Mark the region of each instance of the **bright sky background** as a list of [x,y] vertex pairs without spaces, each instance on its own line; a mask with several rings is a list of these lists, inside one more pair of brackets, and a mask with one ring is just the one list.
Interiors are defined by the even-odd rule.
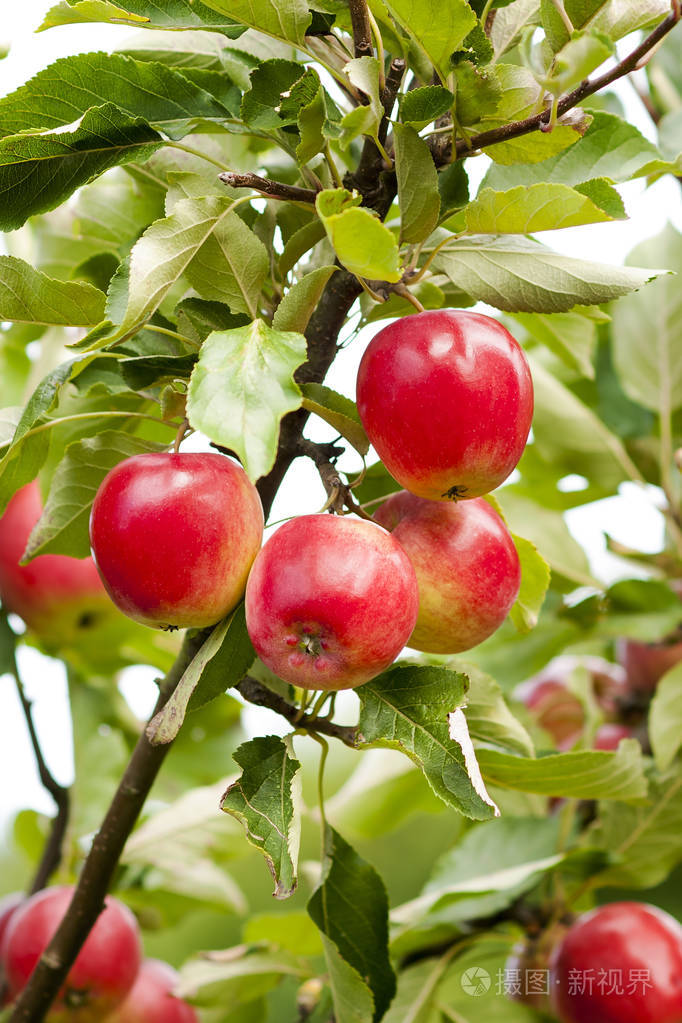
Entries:
[[[120,26],[66,26],[35,35],[35,29],[52,3],[47,0],[26,0],[10,3],[6,0],[7,11],[1,31],[0,42],[11,43],[10,55],[0,63],[0,96],[7,94],[57,58],[74,53],[116,48],[132,35],[131,29]],[[659,232],[668,218],[682,231],[682,205],[679,184],[664,178],[646,191],[641,181],[620,188],[631,220],[544,233],[541,240],[556,250],[575,256],[589,255],[592,260],[619,264],[638,242]],[[609,581],[627,573],[622,563],[605,552],[603,529],[621,542],[653,551],[661,548],[662,520],[655,507],[656,489],[624,484],[620,495],[568,514],[571,531],[588,552],[594,574]],[[61,665],[31,650],[24,650],[20,666],[30,698],[34,699],[34,715],[47,761],[59,781],[68,784],[73,774],[65,680]],[[40,785],[11,679],[0,678],[0,746],[3,762],[0,796],[0,829],[19,808],[29,806],[51,814],[53,804]],[[315,470],[309,461],[297,460],[273,509],[273,519],[318,510],[325,496]],[[327,381],[331,386],[353,397],[356,368],[370,334],[364,334],[338,356]],[[123,691],[137,714],[146,715],[154,700],[153,672],[132,669],[122,683]],[[631,88],[624,82],[618,90],[630,121],[649,137],[653,137],[650,121]],[[275,715],[249,707],[246,724],[255,734],[275,730],[282,723]],[[487,163],[482,156],[475,164],[482,178]]]

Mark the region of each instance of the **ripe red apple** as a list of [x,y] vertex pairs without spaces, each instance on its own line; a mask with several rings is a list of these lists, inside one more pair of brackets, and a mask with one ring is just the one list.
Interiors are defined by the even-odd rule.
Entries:
[[22,566],[19,561],[23,555],[31,530],[41,515],[42,507],[38,482],[34,480],[14,494],[0,520],[0,596],[4,608],[20,616],[30,630],[36,633],[48,650],[78,645],[86,632],[94,626],[117,615],[107,595],[91,558],[78,559],[62,555],[44,554]]
[[166,628],[203,627],[216,623],[234,608],[243,595],[248,573],[262,541],[263,511],[257,491],[239,464],[218,453],[162,453],[138,454],[118,464],[107,474],[97,493],[91,513],[90,536],[93,555],[103,581],[113,601],[128,616],[146,625]]
[[584,712],[581,702],[568,687],[568,680],[570,673],[565,673],[562,666],[550,663],[544,671],[517,686],[513,695],[529,709],[540,726],[552,736],[558,746],[569,749],[584,726]]
[[650,905],[632,902],[619,902],[600,907],[578,919],[555,950],[552,961],[552,991],[555,1010],[563,1023],[679,1023],[682,1018],[682,926],[666,913]]
[[682,642],[676,638],[672,642],[664,641],[660,643],[646,643],[626,638],[619,638],[616,642],[616,658],[626,671],[628,688],[635,693],[652,695],[658,682],[663,675],[682,660]]
[[248,630],[256,651],[265,664],[282,679],[302,688],[336,690],[358,687],[389,666],[406,643],[414,627],[418,609],[418,591],[415,573],[406,553],[390,534],[370,521],[320,514],[297,517],[279,528],[266,543],[255,560],[246,589],[246,617]]
[[357,383],[357,408],[368,436],[387,469],[404,488],[421,497],[440,500],[476,497],[494,490],[509,476],[521,457],[531,425],[533,409],[533,387],[527,360],[516,340],[499,322],[485,315],[448,309],[429,311],[401,318],[383,328],[370,342],[360,364]]
[[502,519],[486,500],[480,499],[457,503],[432,502],[404,491],[390,497],[375,513],[375,520],[388,529],[406,551],[415,570],[419,589],[419,612],[415,629],[408,642],[409,647],[432,653],[457,653],[474,647],[489,636],[502,624],[518,595],[521,575],[519,559],[511,536]]
[[[141,948],[138,926],[131,911],[116,899],[108,896],[105,907],[83,945],[47,1018],[54,1023],[98,1023],[124,999],[133,985],[140,966]],[[11,995],[15,997],[24,987],[67,910],[74,890],[70,887],[49,887],[30,897],[13,914],[3,938],[0,955]]]
[[[16,892],[7,895],[0,899],[0,949],[2,946],[2,939],[11,918],[14,912],[26,897],[24,894]],[[10,1003],[10,997],[6,985],[2,963],[0,959],[0,1008]]]
[[105,1023],[199,1023],[199,1019],[194,1009],[186,1002],[173,996],[172,992],[178,981],[178,974],[169,964],[155,959],[146,959],[142,963],[134,985],[123,1003],[119,1005],[112,1015],[107,1016]]
[[625,725],[614,723],[604,723],[596,731],[593,742],[593,748],[597,750],[612,751],[618,748],[621,739],[630,738],[634,735],[633,729]]

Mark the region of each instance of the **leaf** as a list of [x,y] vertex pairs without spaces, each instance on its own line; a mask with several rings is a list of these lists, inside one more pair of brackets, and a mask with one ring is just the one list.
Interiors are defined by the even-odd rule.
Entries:
[[314,220],[298,229],[288,240],[279,259],[280,270],[283,275],[288,274],[302,256],[321,240],[325,238],[325,227],[319,219],[315,218]]
[[264,61],[250,74],[250,90],[244,94],[241,104],[241,116],[245,123],[262,131],[278,129],[288,124],[296,124],[296,115],[288,118],[282,116],[283,97],[289,95],[295,83],[304,75],[305,69],[302,65],[294,61],[276,58]]
[[339,269],[336,265],[320,267],[306,274],[289,288],[276,310],[272,322],[273,328],[282,331],[294,331],[300,333],[304,332],[330,277]]
[[[682,296],[678,277],[665,276],[640,295],[631,297],[614,307],[612,338],[614,367],[628,397],[647,408],[664,416],[682,405],[682,361],[679,357],[679,326],[682,316]],[[679,274],[682,270],[682,236],[669,224],[661,234],[638,245],[627,260],[637,259],[647,267],[655,257],[663,265]],[[646,344],[641,343],[643,338],[649,339]]]
[[379,127],[384,111],[380,95],[380,63],[375,57],[363,56],[349,61],[344,69],[352,85],[368,98],[368,103],[359,105],[343,116],[338,127],[338,137],[340,145],[347,149],[351,142],[360,135],[367,135],[377,140]]
[[61,554],[82,558],[90,556],[90,547],[88,530],[91,507],[100,484],[109,470],[124,459],[144,452],[164,450],[164,445],[116,431],[106,431],[69,445],[53,476],[47,501],[40,518],[30,534],[22,563],[42,554]]
[[98,22],[130,24],[131,27],[151,29],[181,29],[202,28],[206,30],[221,32],[233,39],[244,31],[244,25],[234,23],[231,19],[219,16],[198,0],[163,0],[163,4],[155,0],[124,0],[120,3],[115,0],[63,0],[48,11],[38,31],[67,24]]
[[126,384],[133,390],[142,390],[163,380],[169,380],[188,379],[197,360],[197,355],[182,355],[178,356],[144,356],[122,359],[119,364],[122,376]]
[[197,342],[203,342],[209,334],[216,330],[226,330],[245,325],[249,322],[249,317],[244,314],[233,314],[225,303],[195,298],[187,298],[179,303],[175,310],[179,327],[193,340]]
[[[302,984],[309,972],[302,967],[300,959],[282,951],[272,952],[242,945],[231,949],[205,954],[200,958],[186,962],[181,969],[180,978],[174,992],[179,998],[191,999],[192,1003],[207,1010],[206,1019],[216,1019],[207,1013],[211,1008],[221,1010],[217,1020],[223,1023],[261,1023],[266,1017],[259,1012],[263,1007],[262,998],[289,976]],[[240,1016],[234,1015],[241,1007],[246,1011]],[[226,1006],[230,1014],[225,1016]]]
[[502,237],[472,236],[468,238],[449,242],[434,259],[434,267],[446,274],[451,281],[474,298],[506,311],[548,312],[564,312],[576,305],[600,304],[638,289],[664,272],[604,265],[555,253],[538,242],[522,237]]
[[650,741],[657,767],[663,772],[671,766],[682,746],[682,723],[680,694],[682,690],[682,662],[664,674],[657,684],[649,712],[648,727]]
[[[217,33],[199,28],[193,30],[188,28],[179,33],[153,29],[142,30],[127,38],[115,50],[140,61],[159,61],[169,66],[184,70],[193,69],[221,72],[223,67],[224,40]],[[224,25],[226,35],[230,30],[229,25]]]
[[518,597],[510,611],[510,617],[519,632],[528,632],[535,627],[550,583],[550,567],[532,542],[516,535],[512,535],[521,564],[521,586]]
[[251,479],[255,481],[270,470],[275,460],[281,417],[301,406],[301,393],[293,378],[294,371],[306,360],[306,342],[302,334],[274,330],[260,319],[247,326],[211,334],[204,343],[190,381],[188,392],[187,411],[190,423],[213,441],[236,452]]
[[473,664],[467,662],[466,658],[458,658],[451,661],[452,667],[465,673],[471,682],[466,701],[466,718],[472,739],[479,743],[491,744],[509,752],[532,756],[534,751],[533,744],[526,730],[510,709],[498,684],[492,677]]
[[434,1002],[438,985],[447,967],[441,961],[429,958],[408,966],[400,971],[398,978],[397,993],[382,1023],[439,1023],[443,1018],[440,1013],[435,1015]]
[[360,277],[395,282],[400,280],[401,274],[398,264],[398,246],[395,236],[380,220],[366,209],[357,208],[361,198],[339,188],[320,191],[316,199],[316,207],[329,239],[335,250],[340,262],[351,272]]
[[309,383],[301,386],[303,397],[303,407],[308,411],[313,412],[329,424],[351,443],[354,448],[363,456],[367,454],[369,449],[369,442],[361,422],[355,403],[344,396],[321,384]]
[[54,280],[15,256],[0,256],[0,320],[27,323],[87,326],[98,323],[102,318],[104,311],[104,294],[86,282]]
[[240,603],[233,613],[215,626],[185,671],[167,703],[154,717],[147,726],[147,735],[152,745],[162,745],[172,742],[177,735],[188,711],[197,709],[221,695],[244,676],[253,662],[255,654],[246,630],[244,607]]
[[418,130],[423,128],[448,112],[454,103],[455,97],[451,91],[440,86],[426,86],[409,91],[399,95],[399,115],[402,123]]
[[531,24],[536,24],[539,19],[539,0],[514,0],[514,2],[501,10],[497,10],[490,32],[490,39],[495,51],[495,58],[498,59],[517,42],[524,29]]
[[359,726],[360,744],[364,746],[374,745],[398,749],[407,754],[422,770],[436,795],[450,806],[475,819],[489,819],[495,811],[488,800],[477,791],[475,779],[470,778],[471,763],[466,761],[469,751],[450,735],[447,718],[464,702],[467,682],[465,675],[440,667],[400,666],[391,669],[356,690],[361,703]]
[[615,753],[596,751],[553,754],[534,759],[517,757],[487,749],[479,749],[478,754],[480,766],[487,783],[526,792],[580,799],[610,799],[629,800],[643,798],[648,793],[640,742],[634,739],[623,740]]
[[[395,978],[388,955],[388,898],[382,880],[375,870],[354,851],[334,829],[325,825],[325,853],[321,883],[308,903],[308,912],[324,936],[332,987],[337,1023],[346,1023],[351,1020],[365,1020],[370,1003],[374,1011],[370,1018],[377,1023],[383,1016],[395,992]],[[364,995],[363,987],[371,992],[371,1000],[363,996],[364,1010],[358,1014],[353,1002],[356,993]]]
[[429,147],[413,128],[395,123],[393,130],[395,146],[395,160],[401,216],[401,242],[416,244],[425,240],[437,226],[440,212],[440,196],[438,186],[438,175]]
[[311,16],[305,0],[208,0],[206,6],[237,21],[266,34],[300,46],[304,44],[306,30],[310,24]]
[[21,226],[29,216],[50,210],[61,204],[78,188],[115,165],[145,160],[164,143],[161,136],[142,119],[129,117],[110,103],[89,110],[74,131],[43,135],[19,134],[6,137],[0,141],[0,230],[12,230]]
[[577,191],[564,185],[538,184],[529,186],[521,185],[503,192],[496,192],[488,188],[481,190],[474,201],[464,210],[467,230],[471,234],[499,234],[512,233],[525,234],[539,231],[559,229],[584,224],[606,222],[615,218],[625,218],[624,208],[617,192],[606,185],[608,195],[599,198],[610,210]]
[[197,119],[212,119],[222,121],[230,112],[208,92],[194,84],[180,72],[157,62],[141,62],[120,54],[89,53],[60,58],[14,92],[0,100],[0,137],[33,130],[53,129],[76,121],[91,107],[110,103],[133,118],[140,117],[173,138],[180,138],[190,130]]
[[542,314],[516,313],[513,318],[524,327],[532,338],[544,345],[562,360],[565,365],[592,380],[595,376],[595,368],[592,361],[597,341],[597,315],[604,315],[599,311],[586,307],[564,313]]
[[283,899],[292,895],[297,886],[298,852],[300,837],[299,780],[297,776],[301,765],[294,757],[291,739],[283,740],[276,736],[256,737],[241,745],[232,756],[242,770],[241,778],[229,785],[222,798],[221,809],[230,814],[244,825],[249,843],[262,852],[275,882],[274,897]]
[[386,4],[391,14],[433,65],[444,85],[451,69],[450,60],[452,54],[459,49],[467,36],[477,23],[477,19],[466,0],[451,0],[445,5],[438,0],[387,0]]

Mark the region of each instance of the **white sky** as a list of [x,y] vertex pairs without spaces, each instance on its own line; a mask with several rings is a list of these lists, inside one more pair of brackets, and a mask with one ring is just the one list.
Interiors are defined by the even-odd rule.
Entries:
[[[52,3],[47,0],[30,0],[9,4],[11,16],[5,16],[0,42],[11,42],[10,55],[0,63],[0,96],[5,95],[57,58],[68,54],[117,47],[132,34],[129,28],[118,26],[66,26],[35,35],[34,30]],[[589,251],[590,259],[619,264],[638,242],[659,232],[669,218],[682,231],[682,207],[679,184],[665,178],[646,191],[642,182],[634,182],[621,189],[631,220],[544,233],[541,240],[558,250],[578,258]],[[621,562],[606,553],[603,537],[604,530],[623,543],[658,551],[662,542],[662,518],[655,508],[656,488],[643,491],[633,484],[624,484],[620,495],[570,513],[568,519],[572,532],[588,551],[594,574],[609,581],[628,573]],[[73,771],[65,680],[61,665],[27,649],[21,655],[21,666],[29,696],[34,700],[34,714],[46,758],[58,780],[68,784]],[[7,779],[11,762],[11,783],[0,786],[0,827],[21,807],[29,806],[51,814],[53,804],[40,785],[11,679],[0,678],[0,746],[4,763],[2,778]],[[325,497],[314,467],[307,461],[297,460],[273,508],[273,520],[319,509]],[[328,384],[352,397],[357,367],[364,345],[362,337],[339,355],[328,378]],[[121,685],[136,713],[145,716],[154,700],[153,672],[133,669]],[[624,84],[618,89],[629,119],[649,137],[653,137],[650,123],[629,85]],[[263,712],[268,714],[267,730],[273,730],[274,714],[247,709],[247,726],[257,733],[264,731]],[[475,161],[478,181],[485,171],[485,157]],[[320,438],[328,436],[320,425]]]

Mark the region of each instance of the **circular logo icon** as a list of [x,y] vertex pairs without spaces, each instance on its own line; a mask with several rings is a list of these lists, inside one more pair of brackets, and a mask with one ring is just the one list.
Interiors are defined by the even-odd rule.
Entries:
[[461,981],[461,985],[464,992],[473,997],[479,997],[487,993],[491,986],[491,977],[486,969],[479,967],[471,967],[462,974]]

